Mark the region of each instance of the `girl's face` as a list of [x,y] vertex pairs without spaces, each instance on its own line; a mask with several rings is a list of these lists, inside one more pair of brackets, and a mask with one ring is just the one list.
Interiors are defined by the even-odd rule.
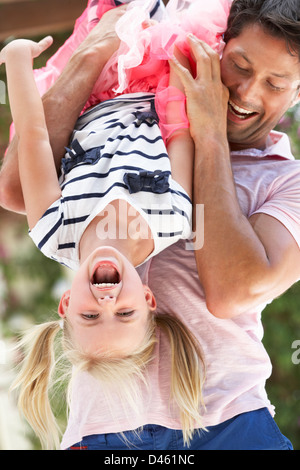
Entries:
[[59,304],[58,312],[61,317],[66,318],[71,326],[73,339],[83,350],[89,353],[104,352],[110,352],[115,356],[124,356],[131,353],[142,341],[146,332],[149,316],[156,308],[156,301],[150,289],[143,284],[134,266],[116,249],[109,247],[102,247],[95,250],[83,263],[75,275],[70,290],[64,293]]

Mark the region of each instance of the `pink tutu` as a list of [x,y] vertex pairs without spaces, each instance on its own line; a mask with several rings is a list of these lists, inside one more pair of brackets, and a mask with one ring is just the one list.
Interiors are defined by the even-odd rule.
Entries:
[[[130,3],[126,12],[117,24],[117,33],[121,40],[121,44],[117,53],[108,61],[99,78],[88,101],[87,106],[94,106],[97,102],[112,98],[118,94],[140,92],[155,92],[155,104],[163,137],[165,141],[175,129],[189,126],[185,110],[185,95],[177,89],[168,86],[169,72],[168,59],[172,57],[175,44],[184,55],[189,58],[192,70],[195,70],[195,65],[192,60],[186,38],[188,33],[192,33],[198,38],[203,40],[221,54],[224,45],[222,37],[226,29],[229,10],[230,0],[169,0],[163,19],[149,27],[144,26],[149,17],[149,5],[153,2],[136,0]],[[181,121],[173,124],[167,123],[166,116],[166,104],[171,100],[181,101]]]
[[[119,50],[113,55],[104,68],[97,81],[90,97],[83,110],[103,101],[124,93],[145,92],[155,92],[155,106],[159,117],[162,134],[165,141],[175,129],[189,126],[185,110],[185,95],[177,89],[168,86],[169,68],[168,59],[172,57],[175,44],[190,60],[192,71],[194,66],[186,39],[187,33],[192,33],[197,37],[203,40],[220,53],[224,46],[222,36],[226,28],[231,0],[170,0],[165,8],[160,10],[159,21],[148,27],[144,24],[149,18],[149,12],[153,5],[153,0],[127,0],[128,8],[126,12],[117,23],[116,30],[121,42]],[[81,16],[77,20],[72,34],[65,43],[48,61],[45,67],[34,71],[37,85],[41,95],[45,93],[55,81],[60,74],[73,52],[97,23],[105,12],[116,6],[114,0],[89,0],[87,7]],[[173,125],[167,124],[165,115],[166,105],[169,100],[176,100],[181,102],[181,122]]]

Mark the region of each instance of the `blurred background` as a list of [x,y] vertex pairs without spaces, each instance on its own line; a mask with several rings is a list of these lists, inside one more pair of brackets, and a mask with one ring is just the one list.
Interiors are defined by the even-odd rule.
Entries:
[[[0,450],[19,450],[40,449],[39,444],[18,413],[14,399],[8,392],[19,358],[11,349],[19,332],[28,326],[47,320],[55,314],[59,297],[69,284],[69,272],[40,253],[27,235],[28,227],[24,216],[0,209]],[[273,373],[267,384],[267,390],[271,401],[276,407],[276,421],[283,433],[289,437],[295,449],[300,450],[300,282],[263,310],[264,344],[273,362]],[[71,32],[75,20],[86,6],[87,0],[0,0],[0,49],[10,40],[15,37],[28,37],[36,40],[48,33],[54,37],[54,45],[35,62],[35,68],[42,67],[50,56],[60,47]],[[11,118],[6,87],[5,66],[0,68],[0,158],[1,162],[8,143]],[[295,158],[300,158],[300,106],[286,113],[277,129],[287,133],[290,137]],[[60,414],[62,427],[65,422],[64,414],[57,403],[57,409]]]

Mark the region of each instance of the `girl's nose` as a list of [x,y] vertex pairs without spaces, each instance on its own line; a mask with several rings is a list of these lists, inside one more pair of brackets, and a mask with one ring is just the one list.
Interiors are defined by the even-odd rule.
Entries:
[[97,299],[99,304],[101,305],[105,304],[109,302],[115,304],[116,300],[115,296],[109,295],[104,295],[102,296]]

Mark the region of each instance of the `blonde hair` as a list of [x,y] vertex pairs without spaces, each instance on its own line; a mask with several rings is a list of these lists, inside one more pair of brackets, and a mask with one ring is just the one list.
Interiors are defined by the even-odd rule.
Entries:
[[[137,390],[137,384],[139,379],[146,383],[145,373],[147,364],[153,359],[157,327],[164,331],[169,338],[171,350],[171,377],[170,398],[175,401],[180,411],[184,441],[188,445],[195,429],[202,427],[200,410],[202,403],[202,393],[204,364],[198,343],[190,331],[178,318],[166,314],[158,315],[150,315],[149,327],[143,344],[128,357],[120,358],[115,358],[108,355],[92,356],[74,348],[68,326],[68,321],[64,321],[61,345],[63,350],[62,354],[57,358],[55,338],[61,330],[60,321],[51,321],[34,327],[23,337],[18,346],[26,349],[21,369],[10,389],[19,389],[18,406],[41,442],[43,448],[48,449],[59,448],[60,431],[50,403],[50,396],[57,364],[62,358],[66,358],[70,366],[68,373],[71,378],[74,367],[78,371],[85,371],[105,383],[117,383],[125,398],[135,402],[134,394]],[[72,381],[69,377],[68,383],[70,388]],[[68,387],[68,397],[70,392]]]

